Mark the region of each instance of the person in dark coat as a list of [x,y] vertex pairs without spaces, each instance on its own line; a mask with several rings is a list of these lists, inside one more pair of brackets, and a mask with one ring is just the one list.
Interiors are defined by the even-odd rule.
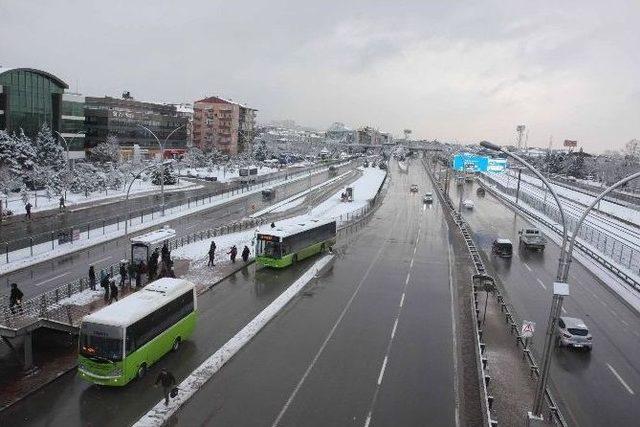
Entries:
[[110,276],[111,275],[107,274],[101,279],[100,286],[103,288],[105,292],[104,299],[105,302],[109,302],[110,282]]
[[237,254],[237,247],[234,245],[227,254],[230,255],[230,258],[233,264],[235,261]]
[[270,226],[271,228],[275,228],[276,226],[274,222],[272,222]]
[[155,280],[157,274],[159,257],[158,249],[156,248],[152,254],[149,259],[148,270],[148,281],[150,282],[154,280]]
[[96,290],[96,277],[95,270],[93,265],[90,265],[88,274],[89,284],[89,288],[92,290]]
[[176,383],[174,376],[168,371],[166,369],[162,369],[155,382],[155,386],[161,385],[163,390],[163,394],[165,399],[165,406],[168,406],[170,394],[172,389]]
[[120,272],[120,286],[123,290],[124,288],[127,277],[127,269],[125,263],[126,262],[121,262],[120,265],[119,274]]
[[25,206],[26,215],[27,219],[31,219],[31,210],[32,206],[30,202],[27,202]]
[[59,200],[59,211],[62,212],[63,212],[66,207],[65,205],[65,201],[64,196],[61,196]]
[[135,277],[135,284],[136,288],[140,288],[142,281],[143,267],[143,263],[144,262],[140,261],[136,268]]
[[110,295],[109,302],[107,303],[112,304],[113,300],[118,301],[118,287],[117,287],[114,279],[111,279],[109,283],[110,291]]
[[23,293],[18,287],[16,283],[11,283],[10,300],[10,310],[12,314],[15,314],[15,306],[17,306],[20,313],[23,313],[22,303]]
[[170,259],[170,252],[167,243],[165,242],[162,247],[161,254],[162,261],[166,261],[164,260]]
[[242,253],[242,258],[245,263],[247,262],[250,254],[250,249],[245,245],[243,250]]
[[212,266],[216,265],[214,263],[215,255],[216,245],[214,241],[212,241],[208,252],[209,259],[208,266]]

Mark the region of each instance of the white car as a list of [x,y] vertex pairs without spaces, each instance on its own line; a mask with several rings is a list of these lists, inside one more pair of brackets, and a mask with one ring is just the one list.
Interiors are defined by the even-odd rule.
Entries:
[[584,322],[580,318],[564,317],[559,317],[557,326],[558,334],[557,344],[559,347],[568,346],[576,348],[584,348],[589,351],[592,349],[592,336]]
[[462,202],[463,207],[464,207],[467,209],[473,209],[475,205],[473,200],[469,199],[467,199]]

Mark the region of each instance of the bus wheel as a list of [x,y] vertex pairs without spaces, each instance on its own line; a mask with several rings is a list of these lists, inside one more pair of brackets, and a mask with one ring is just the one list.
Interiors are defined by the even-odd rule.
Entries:
[[145,363],[142,363],[138,369],[137,374],[137,378],[140,379],[141,379],[146,375],[147,367]]
[[174,342],[172,347],[172,351],[177,351],[179,349],[181,342],[181,338],[179,337],[177,337]]

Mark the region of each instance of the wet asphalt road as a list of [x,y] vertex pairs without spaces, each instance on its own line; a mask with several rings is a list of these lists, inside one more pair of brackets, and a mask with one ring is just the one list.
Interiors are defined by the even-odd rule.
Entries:
[[[609,290],[602,281],[574,259],[570,271],[571,296],[565,298],[563,315],[582,318],[592,332],[594,345],[591,353],[563,348],[553,352],[551,376],[555,396],[561,400],[563,412],[568,421],[575,425],[586,426],[626,426],[637,425],[640,412],[640,317]],[[518,249],[518,229],[529,224],[489,194],[484,197],[476,196],[477,184],[465,184],[465,197],[475,200],[475,209],[465,211],[464,215],[473,229],[477,245],[484,251],[505,287],[510,301],[521,319],[536,321],[536,335],[534,339],[534,348],[540,361],[559,255],[559,247],[549,239],[547,247],[543,253],[529,252]],[[491,242],[497,237],[507,237],[514,243],[514,255],[511,261],[490,256]],[[458,189],[452,184],[451,195],[453,200],[458,201]]]
[[320,426],[367,425],[394,426],[455,425],[455,406],[451,301],[449,274],[447,233],[438,201],[429,207],[422,205],[421,194],[409,194],[409,184],[418,183],[421,193],[433,190],[416,160],[408,175],[399,173],[392,161],[392,181],[384,202],[371,221],[348,245],[337,247],[338,257],[331,272],[310,285],[273,320],[179,411],[169,424],[181,426],[206,425],[235,426]]
[[[39,263],[31,267],[5,274],[0,276],[0,295],[9,295],[9,283],[16,282],[27,298],[40,294],[81,277],[86,277],[89,265],[93,264],[97,271],[130,256],[130,243],[124,236],[56,259]],[[259,193],[237,201],[167,222],[170,227],[176,230],[176,237],[185,236],[204,229],[227,224],[247,216],[250,211],[250,207],[254,205],[256,211],[327,180],[329,175],[325,172],[314,176],[309,179],[302,179],[284,189],[284,187],[278,187],[276,194],[276,200],[265,202]],[[339,173],[347,171],[351,166],[339,168]],[[137,232],[132,235],[138,235],[144,232]],[[160,224],[153,228],[161,228]]]

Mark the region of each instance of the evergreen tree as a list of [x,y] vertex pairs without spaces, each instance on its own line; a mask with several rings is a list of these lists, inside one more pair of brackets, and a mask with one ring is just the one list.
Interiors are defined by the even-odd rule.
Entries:
[[62,169],[66,166],[66,160],[64,150],[61,144],[56,140],[47,124],[43,124],[34,141],[35,157],[36,165],[49,167],[55,171],[58,171]]
[[19,135],[12,135],[13,143],[13,155],[17,164],[19,166],[15,171],[18,173],[26,184],[29,175],[35,166],[36,162],[36,155],[32,140],[24,134],[23,130],[21,128]]
[[[172,185],[177,183],[177,176],[172,166],[170,165],[164,165],[164,185]],[[155,185],[161,185],[161,178],[160,167],[152,170],[152,183]]]
[[120,151],[119,142],[117,137],[113,135],[109,135],[106,141],[98,144],[95,148],[91,150],[91,159],[95,161],[103,163],[110,162],[114,164],[119,164],[121,159]]

